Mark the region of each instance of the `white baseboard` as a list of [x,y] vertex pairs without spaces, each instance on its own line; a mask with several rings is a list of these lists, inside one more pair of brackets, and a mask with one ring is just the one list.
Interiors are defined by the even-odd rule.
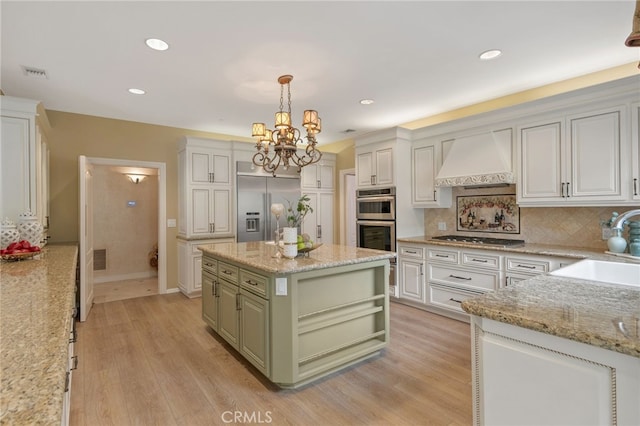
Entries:
[[108,282],[112,282],[128,280],[141,279],[153,278],[158,276],[157,271],[145,271],[141,272],[129,274],[117,275],[112,275],[96,277],[94,272],[94,276],[93,280],[94,284],[104,283]]
[[166,289],[166,294],[175,293],[179,293],[180,291],[180,289],[176,287],[177,288],[172,288]]

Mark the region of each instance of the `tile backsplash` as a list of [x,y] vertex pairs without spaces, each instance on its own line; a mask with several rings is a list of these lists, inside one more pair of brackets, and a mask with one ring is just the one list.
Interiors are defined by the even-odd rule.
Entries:
[[[502,194],[515,194],[515,184],[507,187],[474,189],[453,188],[452,193],[453,198],[451,207],[446,209],[424,209],[425,229],[425,236],[431,236],[453,234],[471,235],[481,237],[489,237],[522,239],[529,243],[547,244],[607,250],[606,240],[602,240],[602,234],[600,224],[601,220],[609,220],[613,211],[623,212],[632,208],[631,206],[615,207],[559,207],[549,208],[545,207],[525,208],[520,208],[520,234],[505,234],[456,231],[456,197],[462,196]],[[439,231],[437,225],[442,222],[446,223],[446,231]]]

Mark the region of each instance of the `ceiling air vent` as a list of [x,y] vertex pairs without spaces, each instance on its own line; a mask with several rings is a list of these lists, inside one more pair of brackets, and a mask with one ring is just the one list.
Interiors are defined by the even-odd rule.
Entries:
[[23,66],[22,66],[24,74],[28,77],[31,77],[49,79],[45,70],[31,67]]
[[341,132],[343,133],[351,133],[356,131],[353,129],[346,129]]

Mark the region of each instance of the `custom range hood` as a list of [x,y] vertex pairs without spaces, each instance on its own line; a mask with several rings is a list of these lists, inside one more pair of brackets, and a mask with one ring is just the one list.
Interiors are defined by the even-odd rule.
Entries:
[[478,187],[505,186],[515,182],[512,166],[512,141],[511,128],[498,131],[482,133],[470,136],[461,137],[448,142],[450,146],[446,154],[441,168],[435,180],[435,187],[451,187],[455,186]]

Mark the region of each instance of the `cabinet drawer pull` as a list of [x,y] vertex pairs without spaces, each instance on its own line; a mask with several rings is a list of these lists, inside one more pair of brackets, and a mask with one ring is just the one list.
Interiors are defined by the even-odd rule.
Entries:
[[561,197],[564,198],[565,198],[565,184],[563,181],[561,184]]
[[72,337],[72,338],[69,339],[69,343],[73,343],[77,342],[77,332],[74,328],[71,333]]
[[233,272],[225,270],[222,270],[222,274],[223,273],[227,275],[233,275]]
[[211,267],[213,266],[213,264],[205,262],[205,265]]
[[236,294],[236,310],[241,310],[240,294]]
[[260,283],[256,282],[253,281],[249,279],[244,281],[246,282],[244,283],[246,283],[253,286],[256,286]]
[[532,269],[536,269],[536,267],[535,266],[525,265],[524,265],[519,264],[515,266],[519,268]]
[[78,367],[78,356],[76,355],[72,357],[73,363],[73,368],[72,366],[71,370],[76,370]]
[[319,180],[317,180],[317,188],[321,188],[321,181]]
[[472,258],[471,261],[475,262],[486,263],[489,261],[485,259],[480,259]]
[[448,300],[461,304],[462,302],[461,300],[453,299],[455,298],[451,298]]
[[634,178],[633,181],[634,195],[637,196],[638,194],[638,179],[636,178]]
[[414,254],[418,254],[417,253],[416,251],[409,250],[405,250],[406,253]]
[[449,258],[449,256],[447,255],[435,254],[435,257],[445,258]]
[[566,198],[570,198],[570,184],[568,181],[566,185],[567,191]]
[[449,277],[463,280],[472,280],[472,278],[463,277],[450,274]]
[[70,372],[68,371],[67,370],[65,380],[64,391],[65,393],[69,391],[70,379]]

